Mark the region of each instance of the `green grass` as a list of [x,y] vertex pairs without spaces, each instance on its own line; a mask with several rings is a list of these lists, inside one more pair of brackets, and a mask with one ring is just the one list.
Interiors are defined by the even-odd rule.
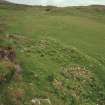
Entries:
[[[0,46],[3,47],[11,46],[15,49],[17,57],[16,58],[16,62],[22,67],[22,73],[18,76],[16,78],[9,67],[5,65],[12,65],[10,66],[14,70],[14,64],[10,64],[10,61],[0,60],[0,77],[4,73],[4,77],[9,74],[9,78],[5,78],[9,81],[4,81],[0,85],[0,104],[7,105],[30,105],[32,104],[31,100],[35,98],[42,99],[49,98],[52,104],[53,105],[104,105],[105,103],[104,98],[105,100],[105,82],[104,84],[105,79],[104,74],[105,76],[105,40],[105,22],[104,7],[91,6],[87,7],[69,7],[65,8],[47,7],[39,7],[41,6],[32,7],[20,5],[7,4],[7,5],[2,4],[0,7]],[[50,11],[46,11],[47,8],[50,8]],[[12,37],[8,37],[8,35],[12,35]]]

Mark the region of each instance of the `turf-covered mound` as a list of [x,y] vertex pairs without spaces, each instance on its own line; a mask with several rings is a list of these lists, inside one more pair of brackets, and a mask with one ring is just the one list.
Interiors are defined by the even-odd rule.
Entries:
[[[27,37],[23,37],[19,35],[6,35],[8,36],[3,36],[0,40],[1,49],[6,48],[13,48],[16,55],[15,60],[7,59],[2,58],[0,61],[0,82],[4,81],[0,85],[0,104],[7,105],[104,105],[105,103],[105,94],[105,89],[102,80],[104,79],[100,77],[100,75],[104,75],[103,68],[103,66],[96,60],[82,53],[75,48],[69,46],[65,46],[60,42],[56,41],[55,39],[49,38],[40,38],[34,39],[34,40]],[[18,73],[17,73],[19,70],[20,67],[22,72]],[[5,77],[9,77],[7,82]]]

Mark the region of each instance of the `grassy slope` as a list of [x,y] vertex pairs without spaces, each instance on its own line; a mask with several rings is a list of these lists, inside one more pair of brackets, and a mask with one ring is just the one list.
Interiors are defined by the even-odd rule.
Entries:
[[74,8],[72,9],[67,8],[61,9],[52,9],[52,11],[48,12],[46,12],[44,8],[34,8],[22,9],[25,7],[19,7],[19,9],[16,8],[14,9],[13,10],[11,6],[9,10],[5,9],[1,9],[1,15],[6,15],[7,19],[8,28],[7,33],[19,33],[19,32],[24,35],[29,35],[33,37],[39,36],[50,36],[56,38],[60,40],[64,43],[72,45],[76,47],[90,55],[94,56],[98,58],[102,57],[103,61],[104,60],[103,56],[105,56],[103,52],[104,46],[103,46],[105,42],[104,40],[105,36],[104,37],[105,32],[104,29],[105,27],[104,22],[104,18],[105,18],[103,10],[100,12],[96,12],[99,10],[89,7],[92,9],[79,9],[79,10]]
[[[40,98],[44,98],[49,97],[53,105],[97,105],[95,104],[103,105],[105,104],[104,99],[105,98],[104,91],[104,83],[105,77],[104,79],[105,59],[104,49],[105,40],[104,42],[105,36],[105,29],[104,31],[105,25],[104,19],[105,17],[104,12],[104,8],[91,7],[65,8],[56,8],[50,7],[51,9],[50,11],[46,11],[46,7],[30,7],[10,5],[0,5],[0,17],[1,23],[0,25],[1,31],[0,35],[5,37],[0,41],[1,46],[8,46],[8,45],[12,46],[16,49],[17,57],[17,62],[19,62],[23,70],[21,79],[17,81],[15,80],[10,81],[10,83],[1,85],[1,96],[0,101],[6,105],[29,105],[31,104],[30,100],[34,97]],[[1,60],[0,65],[1,71],[7,69]],[[4,35],[11,34],[17,38],[8,38]],[[77,76],[75,69],[80,72]],[[79,49],[79,51],[74,48],[75,47]],[[73,73],[72,68],[75,68]],[[79,65],[79,71],[77,70]],[[15,93],[21,93],[18,95]],[[12,96],[12,99],[8,98]],[[73,45],[74,47],[69,47]],[[85,74],[84,72],[85,67]]]

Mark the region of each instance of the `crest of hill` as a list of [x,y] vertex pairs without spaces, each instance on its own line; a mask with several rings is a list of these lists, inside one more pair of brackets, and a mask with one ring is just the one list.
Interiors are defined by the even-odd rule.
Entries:
[[8,3],[8,1],[4,0],[0,0],[0,3]]

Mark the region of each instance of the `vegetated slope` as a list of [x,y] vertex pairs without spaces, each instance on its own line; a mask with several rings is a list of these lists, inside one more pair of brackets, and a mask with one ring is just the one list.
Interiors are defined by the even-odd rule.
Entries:
[[14,35],[9,35],[7,36],[3,36],[0,41],[0,54],[1,58],[0,63],[0,90],[1,96],[0,100],[1,104],[8,105],[29,105],[37,103],[37,100],[40,100],[41,104],[44,105],[48,104],[48,105],[52,104],[53,105],[94,105],[98,104],[100,105],[105,104],[104,99],[105,98],[104,91],[104,86],[102,81],[99,77],[99,75],[104,75],[103,66],[96,60],[83,54],[76,49],[75,48],[63,46],[61,43],[51,38],[45,38],[33,40],[26,37]]
[[[105,29],[104,17],[103,11],[100,12],[95,9],[87,9],[85,7],[62,8],[48,7],[32,7],[20,5],[16,5],[12,4],[6,5],[2,4],[0,7],[0,104],[7,105],[41,105],[87,105],[105,105],[105,82],[104,84],[105,79],[104,75],[105,75],[104,48],[104,37]],[[84,12],[85,8],[87,13]]]
[[105,36],[105,20],[104,22],[105,18],[104,6],[99,6],[79,7],[69,7],[65,8],[47,7],[42,7],[40,6],[32,7],[21,5],[17,5],[12,4],[8,5],[0,5],[0,15],[2,19],[8,27],[5,33],[20,33],[20,34],[29,36],[35,38],[35,37],[44,36],[50,36],[61,41],[65,44],[70,45],[72,45],[76,47],[89,55],[94,57],[99,60],[103,63],[105,62],[105,56],[104,52],[105,46],[104,47],[105,41],[104,42]]

